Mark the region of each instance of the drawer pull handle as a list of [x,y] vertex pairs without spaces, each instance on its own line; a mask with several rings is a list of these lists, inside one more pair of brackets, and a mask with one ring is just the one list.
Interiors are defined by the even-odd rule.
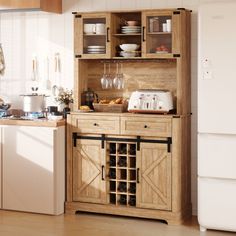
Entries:
[[137,183],[140,183],[139,174],[140,169],[138,167],[137,169],[137,175],[136,179]]
[[144,128],[148,128],[148,126],[146,125],[144,125]]
[[105,166],[103,164],[102,167],[102,180],[105,180],[104,175],[104,170]]
[[98,126],[98,124],[96,123],[94,123],[94,126]]

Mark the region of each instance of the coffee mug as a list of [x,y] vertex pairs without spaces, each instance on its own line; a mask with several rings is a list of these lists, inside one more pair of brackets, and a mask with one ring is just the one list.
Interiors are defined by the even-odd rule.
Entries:
[[101,23],[97,23],[96,25],[95,23],[95,33],[98,34],[105,34],[105,24]]
[[84,33],[87,34],[92,34],[96,33],[96,24],[84,24]]

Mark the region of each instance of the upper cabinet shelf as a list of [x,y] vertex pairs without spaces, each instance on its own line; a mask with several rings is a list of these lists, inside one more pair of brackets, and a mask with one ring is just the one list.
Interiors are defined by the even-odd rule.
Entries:
[[8,11],[15,10],[13,11],[22,10],[38,10],[55,13],[62,13],[62,0],[0,0],[0,11]]
[[[100,12],[86,13],[75,13],[75,53],[78,58],[92,59],[105,58],[119,58],[123,59],[130,58],[172,58],[181,56],[181,54],[186,53],[186,47],[183,46],[190,29],[190,11],[183,9],[169,9],[165,10],[152,10],[123,12],[114,12],[104,13]],[[136,44],[139,46],[134,50],[123,52],[120,46],[122,44]]]

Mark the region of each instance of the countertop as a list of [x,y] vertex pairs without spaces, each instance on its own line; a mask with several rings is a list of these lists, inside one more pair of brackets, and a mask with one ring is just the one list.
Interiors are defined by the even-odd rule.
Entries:
[[188,115],[183,115],[171,114],[149,113],[133,113],[129,112],[119,113],[99,112],[84,112],[74,111],[69,113],[71,114],[69,115],[91,115],[104,116],[108,116],[125,117],[139,117],[148,116],[150,118],[166,118],[179,117],[190,116]]
[[55,127],[64,126],[66,123],[65,119],[56,121],[44,119],[26,120],[22,120],[8,119],[4,118],[6,119],[0,119],[0,125],[11,125],[28,126],[45,127]]

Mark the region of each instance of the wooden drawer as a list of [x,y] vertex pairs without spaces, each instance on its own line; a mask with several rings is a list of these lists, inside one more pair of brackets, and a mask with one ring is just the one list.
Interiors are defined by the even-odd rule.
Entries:
[[119,117],[108,117],[104,116],[84,115],[79,115],[77,116],[73,116],[72,121],[73,128],[75,132],[85,133],[104,134],[120,134],[120,121]]
[[171,118],[162,118],[132,117],[122,117],[121,120],[121,134],[126,135],[131,135],[148,136],[169,137],[171,137]]

